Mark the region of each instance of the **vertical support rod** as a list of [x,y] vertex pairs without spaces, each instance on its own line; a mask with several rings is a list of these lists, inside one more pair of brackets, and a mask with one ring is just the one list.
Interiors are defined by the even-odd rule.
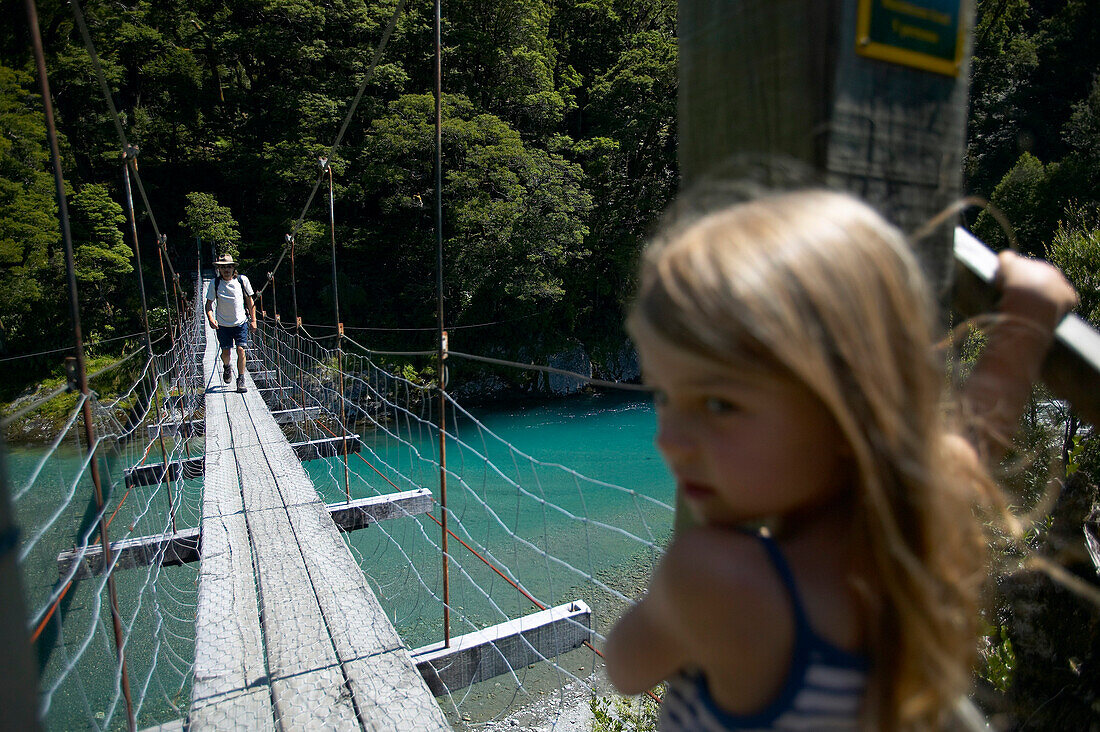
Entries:
[[350,489],[348,459],[347,436],[349,429],[346,422],[346,402],[344,398],[344,380],[343,353],[341,345],[343,334],[343,324],[338,322],[338,347],[337,352],[340,383],[341,416],[340,421],[342,432],[343,462],[344,466],[345,488],[346,501],[350,504]]
[[[153,363],[153,376],[156,381],[153,391],[152,399],[154,403],[156,424],[161,425],[163,422],[158,399],[162,383],[151,345],[151,334],[149,326],[139,241],[136,229],[136,218],[133,205],[129,166],[135,162],[130,149],[124,152],[124,180],[126,195],[127,211],[133,240],[142,304],[142,319],[144,327],[147,356]],[[169,463],[163,437],[163,430],[158,427],[158,440],[162,458],[163,473],[162,478],[168,494],[172,531],[176,532],[175,508],[169,473]],[[187,366],[188,372],[194,366],[188,362]],[[164,388],[164,396],[168,397],[168,390]],[[185,376],[190,381],[190,372]]]
[[273,317],[278,325],[279,319],[276,287],[274,273],[270,273],[269,277],[271,281],[272,289]]
[[[82,394],[89,395],[86,376],[72,240],[50,91],[36,8],[34,0],[25,0],[41,91],[57,196],[59,217],[65,250],[71,315],[73,319],[74,346],[78,386]],[[91,456],[89,464],[99,518],[99,524],[104,566],[110,568],[112,561],[112,553],[108,532],[98,465],[95,455],[96,447],[90,400],[85,399],[82,407],[85,436]],[[126,705],[129,732],[137,732],[125,657],[121,623],[113,572],[108,569],[107,585],[121,689]]]
[[291,284],[293,311],[296,326],[296,331],[300,324],[297,299],[296,294],[295,252],[295,241],[293,235],[287,234],[287,239],[289,240],[290,250]]
[[[330,215],[332,278],[333,295],[335,323],[339,324],[341,322],[340,317],[337,281],[336,249],[335,232],[334,207],[333,175],[330,161],[322,157],[322,164],[327,172],[329,180],[329,193]],[[338,334],[337,343],[339,349],[341,338]]]
[[336,254],[334,203],[333,174],[330,161],[322,157],[322,164],[328,173],[329,187],[332,275],[333,299],[337,330],[337,338],[336,347],[340,389],[340,424],[344,435],[342,439],[346,502],[350,502],[350,483],[347,456],[347,443],[346,408],[344,388],[343,357],[342,345],[343,335],[343,325],[340,319],[338,296]]
[[441,122],[442,65],[441,60],[441,0],[434,1],[435,77],[435,221],[437,256],[438,348],[439,426],[440,480],[442,573],[444,608],[444,647],[450,647],[450,618],[447,491],[446,478],[446,411],[443,289],[442,183]]
[[171,314],[171,308],[167,280],[164,267],[164,252],[163,241],[158,240],[158,258],[164,291],[164,295],[166,310],[166,316],[169,321],[169,326],[170,348],[175,353],[175,324],[172,319]]
[[[295,351],[301,354],[301,319],[299,315],[296,293],[295,248],[295,239],[293,234],[287,234],[286,237],[289,243],[290,247],[291,285],[293,312],[295,324]],[[298,397],[305,403],[305,391],[302,365],[296,362],[296,374],[299,391]]]

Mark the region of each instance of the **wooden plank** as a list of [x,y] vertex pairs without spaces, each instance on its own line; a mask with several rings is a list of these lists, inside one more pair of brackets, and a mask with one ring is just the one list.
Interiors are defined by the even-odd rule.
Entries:
[[297,408],[274,410],[270,412],[277,424],[287,424],[296,423],[313,420],[319,416],[321,411],[319,407],[308,407],[304,408],[298,407]]
[[[262,441],[261,446],[269,465],[283,470],[276,484],[286,507],[286,515],[299,546],[316,600],[322,612],[332,646],[347,676],[361,724],[370,729],[446,730],[450,729],[438,706],[409,659],[406,649],[378,602],[346,544],[337,532],[325,505],[301,500],[305,487],[316,496],[309,478],[287,441]],[[265,430],[272,419],[257,395],[244,401],[258,429]],[[430,492],[424,491],[406,498],[430,509]],[[349,515],[366,515],[368,506],[381,507],[384,503],[374,500],[352,509]],[[377,694],[378,687],[391,688],[391,693]],[[406,710],[396,715],[392,702]],[[396,721],[405,721],[404,726],[390,726]]]
[[165,422],[147,426],[147,438],[154,439],[158,437],[162,434],[166,436],[186,436],[201,435],[205,434],[205,426],[203,422],[198,420],[194,421],[189,420],[180,422]]
[[370,730],[406,730],[410,731],[433,730],[440,732],[451,729],[434,697],[421,676],[416,671],[405,648],[400,650],[346,662],[344,666],[355,700],[360,709],[363,728]]
[[293,464],[263,452],[266,445],[280,446],[280,440],[270,439],[281,434],[257,393],[249,392],[241,400],[227,400],[227,413],[235,447],[239,438],[248,445],[234,449],[238,459],[248,472],[242,488],[262,608],[262,619],[274,711],[279,729],[299,729],[314,726],[341,729],[357,729],[357,719],[317,596],[305,565],[300,544],[311,546],[312,537],[296,535],[288,517],[286,504],[323,507],[311,483],[288,487],[281,492],[278,480],[295,468],[305,473],[283,436],[281,443]]
[[[340,532],[347,532],[365,528],[375,522],[429,512],[432,507],[432,493],[425,488],[358,499],[349,502],[328,504],[324,507]],[[133,537],[111,542],[112,553],[119,556],[114,569],[125,569],[158,563],[169,566],[198,561],[201,555],[201,537],[199,528],[183,530],[173,534]],[[85,549],[82,559],[80,550],[74,549],[59,553],[57,559],[59,577],[65,578],[73,563],[80,560],[81,566],[71,579],[79,580],[103,573],[102,552],[98,544]]]
[[144,728],[141,732],[186,732],[185,720],[174,720],[172,721],[160,724],[153,727]]
[[[213,393],[207,400],[206,420],[208,431],[202,514],[203,559],[200,566],[195,628],[195,665],[188,728],[196,730],[220,730],[243,726],[256,729],[274,729],[273,717],[262,642],[259,607],[236,458],[228,447],[230,434],[226,408],[226,393]],[[205,356],[212,372],[217,352],[215,339],[208,338]]]
[[[173,566],[198,560],[200,556],[200,531],[197,527],[176,532],[149,536],[131,537],[111,542],[112,554],[117,556],[115,570],[158,564],[162,566]],[[87,547],[82,554],[79,548],[62,552],[57,557],[59,578],[67,577],[74,563],[80,563],[72,580],[86,579],[102,573],[104,568],[102,546],[96,543]]]
[[[331,437],[291,443],[298,459],[305,461],[341,455],[343,448],[343,437]],[[127,487],[134,486],[155,485],[164,481],[164,470],[161,462],[124,470]],[[182,461],[170,462],[167,479],[173,481],[180,478],[179,470],[182,465],[184,480],[203,476],[204,470],[204,457],[195,457]],[[347,434],[347,449],[349,454],[358,453],[361,449],[359,434]]]
[[363,498],[344,503],[334,503],[326,506],[330,517],[340,531],[347,532],[366,527],[375,522],[430,512],[432,508],[432,492],[424,488]]
[[411,656],[432,692],[438,696],[575,649],[592,640],[591,608],[578,600],[468,634],[452,638],[450,648],[444,648],[441,642],[412,651]]
[[[300,729],[312,721],[327,728],[357,729],[356,717],[316,594],[303,560],[299,544],[313,537],[295,536],[285,508],[249,510],[249,531],[256,559],[256,570],[263,611],[262,619],[274,709],[281,729]],[[256,480],[275,484],[270,475],[261,475]]]
[[195,639],[195,661],[189,729],[226,729],[225,719],[251,727],[271,727],[272,714],[260,627],[260,616],[247,523],[242,511],[239,477],[235,457],[228,450],[208,454],[208,473],[204,489],[203,522],[204,554],[200,569]]
[[271,701],[271,690],[266,684],[259,689],[241,691],[225,695],[216,702],[191,707],[187,724],[187,730],[210,730],[214,732],[235,729],[270,731],[275,730]]
[[182,479],[190,479],[202,476],[204,472],[204,456],[199,456],[180,461],[170,462],[166,471],[162,462],[125,469],[124,474],[127,487],[138,486],[158,485],[166,480],[175,481],[180,479],[182,469]]
[[[238,491],[209,491],[204,497],[204,553],[206,521],[234,526],[233,547],[239,542],[241,525],[249,541],[250,568],[239,571],[252,585],[259,608],[254,615],[262,625],[269,709],[245,685],[210,693],[211,704],[194,708],[190,720],[211,727],[273,726],[279,729],[447,729],[445,719],[375,598],[298,458],[299,449],[319,454],[336,449],[333,440],[321,445],[291,446],[255,388],[242,395],[212,389],[207,409],[207,483],[236,479]],[[429,491],[407,491],[394,497],[397,506],[385,506],[389,499],[378,497],[339,506],[339,514],[357,527],[386,516],[431,509]],[[263,371],[244,375],[250,388]],[[213,374],[212,348],[207,347]],[[357,436],[348,444],[358,446]]]
[[[299,460],[311,460],[329,457],[342,456],[344,448],[344,437],[331,437],[307,441],[291,443],[291,446]],[[348,454],[360,453],[362,447],[359,434],[348,434],[346,437]]]
[[345,543],[333,529],[328,516],[314,505],[301,505],[288,509],[289,518],[300,543],[304,546],[307,536],[309,551],[304,553],[307,569],[324,615],[337,656],[344,667],[362,724],[367,729],[443,730],[450,729],[428,687],[417,673],[400,638],[390,623]]

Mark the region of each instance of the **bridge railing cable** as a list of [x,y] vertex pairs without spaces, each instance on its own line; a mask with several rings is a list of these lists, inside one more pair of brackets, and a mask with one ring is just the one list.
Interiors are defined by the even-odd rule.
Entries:
[[[445,552],[454,578],[450,603],[443,600],[442,579],[435,559],[444,550],[438,535],[441,514],[375,525],[380,530],[346,535],[348,542],[406,642],[415,647],[438,641],[441,631],[437,614],[440,603],[448,604],[457,632],[474,632],[556,604],[582,599],[600,608],[595,637],[601,638],[609,623],[637,594],[639,578],[659,553],[672,528],[671,487],[663,476],[651,476],[649,486],[628,488],[610,480],[594,479],[562,464],[538,459],[511,444],[449,397],[447,404],[448,481],[454,486],[453,504],[446,509],[458,550]],[[348,457],[351,499],[434,485],[439,464],[437,403],[431,381],[422,383],[391,369],[402,361],[368,349],[345,335],[349,350],[343,356],[344,390],[339,390],[338,350],[266,319],[255,339],[262,370],[272,369],[286,408],[317,411],[313,421],[291,422],[284,427],[292,441],[357,434],[359,443]],[[590,660],[563,660],[533,645],[527,649],[529,659],[543,661],[542,678],[596,690],[598,682],[588,674],[576,673],[583,664],[594,670],[597,658],[592,647],[585,650]],[[315,483],[328,500],[345,501],[344,466],[339,458],[308,463]],[[534,695],[524,666],[501,645],[497,654],[517,701]],[[462,686],[450,690],[445,699],[456,715],[476,707],[476,693]],[[624,556],[637,573],[623,573],[607,563],[622,565]],[[427,363],[431,351],[413,356]],[[390,359],[390,369],[379,365],[378,358]]]
[[[109,528],[111,542],[134,536],[172,533],[172,515],[180,526],[198,526],[201,486],[181,474],[166,482],[143,485],[128,480],[129,468],[143,466],[163,440],[162,460],[179,463],[202,453],[194,439],[179,428],[202,412],[196,398],[188,398],[180,374],[191,376],[199,334],[197,319],[179,325],[177,348],[149,352],[147,345],[85,379],[90,387],[68,395],[62,390],[35,401],[7,422],[43,414],[64,414],[52,443],[41,448],[14,450],[6,456],[14,487],[12,500],[21,530],[14,557],[25,580],[26,630],[38,657],[39,692],[34,714],[50,728],[114,728],[158,724],[185,716],[191,676],[196,574],[192,567],[165,567],[157,560],[147,568],[118,571],[121,554],[106,552],[103,529]],[[107,571],[93,577],[82,574],[87,564],[106,563]],[[117,654],[126,658],[126,675],[114,657],[112,635],[119,640]],[[58,553],[71,549],[71,562],[62,565]],[[93,499],[96,472],[103,500]],[[154,347],[167,336],[148,342]]]
[[[31,462],[19,451],[10,459],[17,487],[13,499],[24,530],[17,557],[27,579],[28,629],[43,663],[39,712],[52,726],[73,727],[99,719],[117,719],[122,689],[121,673],[103,675],[107,628],[101,616],[112,606],[107,591],[108,577],[123,583],[116,599],[123,647],[134,687],[133,714],[145,724],[179,717],[178,690],[188,684],[189,662],[181,668],[173,658],[188,658],[189,614],[193,615],[194,593],[193,580],[173,582],[173,570],[154,566],[142,577],[109,573],[89,581],[75,577],[85,558],[101,543],[98,526],[125,527],[111,538],[170,532],[173,512],[190,526],[198,523],[196,487],[179,480],[173,497],[161,486],[127,486],[124,468],[142,463],[156,444],[160,426],[154,422],[152,404],[158,397],[158,385],[176,366],[169,351],[145,362],[130,387],[108,399],[100,399],[93,390],[77,396],[56,439]],[[105,499],[100,507],[85,506],[93,465],[97,465]],[[197,452],[187,439],[174,439],[167,460],[184,460]],[[59,574],[58,551],[74,546],[76,561]],[[81,425],[85,406],[90,406],[94,436],[89,444]],[[172,687],[171,695],[151,701],[148,694]],[[151,627],[145,623],[150,611],[157,624]],[[73,715],[89,713],[83,723]],[[59,695],[70,701],[56,705]],[[119,554],[107,561],[114,567]]]

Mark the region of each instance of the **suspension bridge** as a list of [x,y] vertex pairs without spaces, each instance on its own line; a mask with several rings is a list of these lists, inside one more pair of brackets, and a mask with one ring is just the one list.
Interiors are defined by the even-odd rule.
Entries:
[[[71,417],[46,453],[18,472],[14,502],[33,528],[17,557],[28,579],[30,635],[38,656],[41,703],[35,716],[63,728],[83,720],[97,727],[247,728],[438,729],[460,716],[461,690],[503,674],[516,677],[525,667],[586,645],[594,652],[593,612],[576,596],[557,603],[566,577],[622,604],[629,596],[598,577],[591,536],[601,532],[654,556],[663,530],[652,528],[672,515],[667,501],[583,476],[560,465],[542,465],[490,433],[442,390],[388,372],[340,329],[334,347],[325,347],[298,321],[291,331],[276,318],[263,322],[251,354],[247,393],[228,391],[219,381],[218,351],[202,316],[206,283],[197,260],[192,298],[186,297],[137,168],[137,149],[130,145],[105,83],[79,7],[72,5],[124,152],[123,176],[145,327],[144,346],[96,374],[86,374],[63,186],[59,191],[76,344],[67,387],[78,395]],[[132,188],[137,188],[154,232],[168,325],[159,339],[152,336]],[[606,524],[584,509],[583,485],[617,492],[635,519]],[[401,559],[368,563],[349,533],[374,525]],[[447,478],[483,516],[448,528]],[[136,367],[133,384],[103,402],[89,385],[109,372]],[[58,184],[62,178],[40,39],[33,33]],[[579,490],[581,511],[546,498],[546,472]],[[573,538],[551,538],[549,514],[583,527],[587,539],[578,555]],[[484,493],[495,482],[516,498],[515,519],[503,519]],[[359,101],[357,95],[295,229],[301,224],[326,173],[332,202],[330,159]],[[546,578],[526,587],[515,567],[544,563]],[[448,443],[482,475],[448,467],[444,453]],[[484,567],[471,568],[447,550],[453,538]],[[329,471],[320,490],[301,461],[316,461]],[[403,3],[396,8],[362,84],[367,84]],[[442,560],[435,569],[419,568],[424,542]],[[452,600],[450,571],[459,572],[463,603]],[[409,591],[410,573],[418,589],[411,612],[400,600]],[[541,524],[525,521],[524,501],[543,514]],[[275,270],[288,252],[294,272],[294,232],[290,233]],[[512,468],[499,468],[488,453],[502,449]],[[56,391],[8,418],[9,422],[59,395]],[[439,526],[437,542],[416,518],[425,517]],[[81,514],[80,488],[90,486],[92,499]],[[68,440],[78,455],[71,463],[60,457]],[[371,585],[390,592],[385,611]],[[115,520],[126,526],[121,539],[109,538]],[[458,432],[463,423],[476,431],[471,443]],[[533,473],[534,490],[528,488],[520,463]],[[425,622],[425,609],[442,608],[441,616]],[[493,556],[512,543],[510,561]],[[358,457],[370,478],[348,463]],[[452,622],[470,631],[451,637]],[[342,483],[343,501],[328,490]],[[438,505],[429,487],[439,481]],[[555,553],[554,542],[572,545]]]
[[[400,638],[340,533],[426,513],[433,508],[432,492],[425,488],[402,490],[326,504],[300,461],[361,454],[362,442],[358,433],[313,438],[308,430],[292,444],[285,427],[341,422],[324,402],[323,375],[303,367],[285,339],[281,347],[270,347],[271,336],[258,333],[259,346],[250,349],[246,394],[221,381],[220,350],[204,317],[197,320],[176,342],[175,395],[163,395],[164,416],[144,429],[150,448],[168,436],[203,435],[204,455],[123,469],[127,487],[167,487],[201,478],[201,507],[198,527],[182,529],[176,526],[174,497],[169,496],[171,531],[113,541],[107,554],[95,543],[59,553],[56,562],[61,582],[86,580],[110,570],[200,562],[195,613],[193,677],[189,712],[179,723],[189,729],[248,728],[450,729],[435,697],[572,650],[592,641],[591,611],[579,600],[551,609],[532,599],[539,612],[412,650]],[[199,287],[189,313],[200,314],[208,280]]]
[[[598,690],[594,644],[639,588],[631,571],[651,567],[672,527],[671,487],[650,475],[591,478],[562,464],[536,459],[492,431],[436,383],[403,375],[400,359],[434,360],[440,375],[445,358],[496,359],[446,351],[441,305],[436,350],[379,353],[345,335],[339,318],[333,245],[335,334],[315,337],[295,314],[290,324],[264,314],[250,353],[245,395],[221,384],[215,344],[201,314],[205,281],[199,256],[194,263],[194,289],[187,296],[161,233],[109,92],[106,102],[124,150],[126,200],[139,278],[143,271],[131,190],[132,177],[155,235],[168,325],[144,333],[144,344],[100,372],[85,374],[75,280],[71,279],[76,356],[64,428],[42,453],[14,454],[11,496],[24,530],[17,538],[0,504],[0,531],[28,585],[6,608],[27,627],[35,655],[24,677],[40,682],[30,721],[56,728],[137,729],[279,728],[443,729],[463,722],[494,694],[512,697],[480,716],[491,719],[515,701],[578,684],[588,692]],[[1048,380],[1087,417],[1096,420],[1100,346],[1095,332],[1073,317],[1062,324]],[[272,270],[288,258],[294,273],[295,235],[327,175],[333,236],[331,160],[403,6],[399,3],[298,220]],[[957,233],[956,260],[964,266],[963,294],[990,292],[988,254]],[[506,363],[605,387],[632,388],[557,369]],[[108,378],[123,381],[101,399],[94,388]],[[62,387],[7,419],[62,397]],[[95,62],[78,4],[72,7]],[[48,86],[43,93],[51,128]]]

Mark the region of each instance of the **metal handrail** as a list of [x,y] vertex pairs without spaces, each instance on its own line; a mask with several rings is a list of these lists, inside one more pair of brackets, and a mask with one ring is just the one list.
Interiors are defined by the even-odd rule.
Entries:
[[[1100,333],[1078,316],[1071,313],[1065,317],[1056,329],[1054,341],[1042,368],[1042,378],[1056,396],[1070,403],[1075,411],[1086,421],[1094,425],[1100,425]],[[957,266],[953,304],[965,317],[991,311],[999,295],[993,283],[998,264],[996,254],[962,227],[955,229],[954,254]]]

